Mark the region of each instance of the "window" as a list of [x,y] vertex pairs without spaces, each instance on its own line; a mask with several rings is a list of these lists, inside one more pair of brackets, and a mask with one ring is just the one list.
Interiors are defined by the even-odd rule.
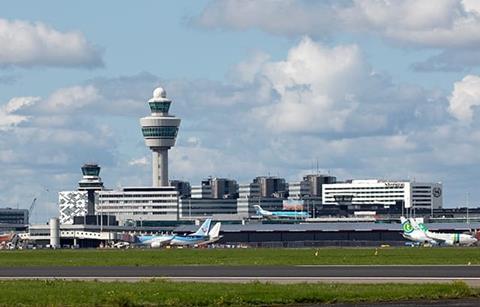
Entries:
[[144,127],[142,128],[142,132],[144,137],[155,137],[171,139],[176,137],[178,131],[178,127],[172,126],[164,126],[162,127]]
[[154,102],[149,102],[149,104],[150,108],[153,113],[168,113],[170,107],[171,101],[166,101],[158,102],[152,101]]

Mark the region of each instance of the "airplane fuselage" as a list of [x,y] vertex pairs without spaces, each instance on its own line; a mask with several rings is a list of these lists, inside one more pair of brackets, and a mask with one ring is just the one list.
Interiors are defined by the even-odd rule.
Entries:
[[434,240],[440,241],[442,243],[446,245],[472,245],[476,243],[477,239],[472,236],[467,234],[453,233],[438,233],[427,231],[427,235]]
[[271,219],[304,219],[309,217],[309,214],[305,212],[291,212],[285,211],[281,212],[277,211],[278,212],[274,212],[262,213],[261,215],[266,218]]
[[169,243],[170,245],[179,246],[191,246],[200,244],[209,240],[209,236],[177,236],[177,235],[173,237],[173,238]]

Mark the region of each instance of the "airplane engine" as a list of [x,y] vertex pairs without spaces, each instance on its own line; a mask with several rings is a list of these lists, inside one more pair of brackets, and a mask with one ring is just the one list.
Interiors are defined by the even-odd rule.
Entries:
[[155,241],[156,242],[152,242],[151,245],[152,248],[160,248],[162,246],[161,242]]
[[454,245],[454,244],[453,240],[447,240],[443,242],[445,243],[443,244],[450,246]]

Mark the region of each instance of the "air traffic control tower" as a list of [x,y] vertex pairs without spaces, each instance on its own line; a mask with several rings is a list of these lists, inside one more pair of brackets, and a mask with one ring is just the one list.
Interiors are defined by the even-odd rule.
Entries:
[[148,101],[151,111],[151,115],[140,119],[142,130],[146,145],[152,150],[152,183],[153,187],[157,187],[168,186],[168,151],[175,143],[181,119],[168,113],[172,101],[167,99],[166,92],[163,88],[159,87],[154,90],[152,98]]

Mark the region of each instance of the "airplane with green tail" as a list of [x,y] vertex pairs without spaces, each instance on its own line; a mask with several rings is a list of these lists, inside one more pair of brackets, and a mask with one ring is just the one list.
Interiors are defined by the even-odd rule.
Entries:
[[459,246],[470,246],[476,244],[479,240],[474,236],[469,234],[461,233],[443,233],[433,232],[428,229],[423,223],[419,223],[413,218],[406,219],[406,218],[402,216],[401,219],[403,234],[402,234],[406,239],[423,244],[428,243],[434,245]]

